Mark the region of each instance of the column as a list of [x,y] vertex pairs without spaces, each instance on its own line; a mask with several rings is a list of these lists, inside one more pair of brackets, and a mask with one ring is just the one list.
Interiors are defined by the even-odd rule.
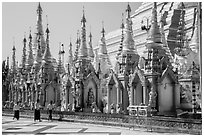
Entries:
[[107,108],[108,108],[107,112],[110,113],[110,85],[106,86],[108,87],[107,90],[107,94],[108,98],[107,103]]
[[25,90],[25,103],[29,102],[28,101],[28,90]]
[[134,103],[134,89],[133,85],[131,85],[130,90],[130,105],[133,105]]
[[117,87],[117,106],[120,102],[120,98],[119,87]]
[[145,81],[143,85],[142,84],[143,88],[143,104],[147,105],[146,98],[146,86]]
[[10,88],[9,89],[9,102],[11,102],[11,98],[12,96]]
[[196,113],[196,94],[195,81],[193,79],[192,84],[192,112],[195,113]]
[[67,109],[69,102],[69,93],[70,87],[65,88],[64,86],[62,93],[63,92],[64,95],[65,93],[64,97],[62,97],[64,101],[65,99],[65,105]]
[[22,101],[21,99],[22,102],[20,103],[24,103],[25,102],[24,97],[24,92],[25,92],[22,86]]

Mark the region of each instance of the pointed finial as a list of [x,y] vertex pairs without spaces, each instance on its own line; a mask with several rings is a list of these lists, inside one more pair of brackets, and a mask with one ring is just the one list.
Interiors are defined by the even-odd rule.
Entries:
[[30,41],[32,38],[31,31],[31,27],[29,27],[30,31],[29,37]]
[[47,22],[47,26],[46,33],[48,34],[50,32],[48,26],[48,16],[46,15]]
[[119,28],[124,29],[124,18],[123,20],[124,16],[124,13],[122,13],[122,20],[121,27]]
[[77,30],[77,37],[76,44],[80,43],[79,42],[79,30]]
[[15,37],[13,37],[13,49],[11,50],[15,51],[16,50],[15,45]]
[[65,44],[61,43],[62,50],[61,53],[64,54],[65,53],[64,49],[64,45]]
[[147,43],[149,43],[148,45],[150,44],[151,45],[151,46],[149,46],[147,47],[152,48],[152,45],[151,43],[153,42],[154,43],[161,43],[161,35],[158,24],[157,19],[157,3],[155,2],[154,1],[152,10],[151,23],[151,27],[150,27],[147,40],[148,40]]
[[81,21],[83,24],[84,26],[85,24],[86,20],[85,17],[84,5],[83,7],[83,15]]
[[92,38],[91,29],[91,24],[90,26],[90,32],[89,37]]
[[130,15],[131,9],[128,1],[127,9],[126,10],[128,19],[129,17],[130,19]]
[[40,1],[38,5],[37,12],[39,14],[41,14],[42,10],[40,3]]
[[24,37],[23,42],[26,43],[26,32],[24,32]]
[[47,26],[48,28],[48,15],[46,15]]
[[104,21],[102,21],[102,31],[101,32],[103,37],[105,37],[105,32],[104,25]]

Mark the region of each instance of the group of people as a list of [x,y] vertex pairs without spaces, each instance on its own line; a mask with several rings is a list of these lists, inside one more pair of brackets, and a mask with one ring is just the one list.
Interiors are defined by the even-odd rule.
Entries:
[[[40,104],[40,100],[38,98],[34,106],[34,121],[39,120],[40,123],[42,121],[40,115],[40,111],[42,108]],[[15,119],[19,120],[19,113],[21,106],[20,108],[19,102],[19,100],[15,105],[14,103],[13,112],[14,110],[14,115],[13,120]],[[54,108],[53,101],[49,101],[51,102],[47,105],[47,110],[49,115],[48,116],[48,121],[51,120],[52,122],[52,115]]]

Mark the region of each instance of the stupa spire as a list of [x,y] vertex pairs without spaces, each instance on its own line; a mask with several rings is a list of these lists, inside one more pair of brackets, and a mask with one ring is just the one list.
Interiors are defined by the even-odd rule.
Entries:
[[61,75],[63,72],[63,67],[62,60],[61,56],[62,56],[61,43],[59,45],[59,51],[58,56],[59,54],[58,65],[58,71]]
[[[48,21],[47,24],[47,28],[45,32],[46,32],[46,37],[47,35],[46,40],[46,45],[49,46],[49,34],[50,32],[48,26]],[[47,14],[46,17],[47,19]]]
[[85,16],[84,7],[83,5],[83,15],[81,20],[82,26],[83,27],[85,27],[86,20]]
[[101,35],[102,33],[101,38],[101,40],[99,46],[99,50],[98,55],[100,56],[104,54],[107,54],[107,51],[105,39],[105,34],[104,23],[102,20],[102,28]]
[[31,68],[33,65],[34,60],[32,46],[32,39],[31,30],[30,28],[29,41],[29,45],[28,43],[29,48],[27,62],[27,66],[26,64],[27,68],[27,71],[30,72],[31,70]]
[[68,63],[66,64],[71,64],[71,66],[73,62],[72,49],[72,44],[71,39],[70,37],[69,49],[68,60],[67,61]]
[[24,34],[23,45],[23,49],[22,62],[22,68],[25,69],[26,61],[26,45],[27,39],[26,41],[26,36]]
[[40,16],[42,13],[42,9],[40,3],[41,2],[39,2],[37,10],[37,12]]
[[122,50],[122,46],[124,38],[124,26],[125,28],[124,23],[123,17],[124,19],[124,14],[122,12],[122,21],[120,29],[121,27],[121,39],[120,46],[121,44],[120,49],[121,50]]
[[49,44],[49,35],[50,31],[49,30],[48,25],[47,23],[46,36],[46,48],[45,52],[43,56],[43,60],[46,61],[51,61],[52,63],[51,59],[52,60],[50,49]]
[[173,57],[169,48],[168,45],[165,35],[164,28],[165,23],[164,16],[161,15],[160,25],[161,39],[162,44],[163,42],[163,47],[167,56],[168,57],[170,62],[173,62]]
[[[151,46],[155,46],[155,44],[151,44],[153,43],[161,43],[161,35],[158,24],[157,19],[157,3],[155,2],[154,1],[152,11],[151,22],[151,26],[149,30],[149,34],[147,39],[147,43],[146,45],[148,49],[151,48],[153,47]],[[158,47],[159,45],[157,44],[157,45]]]
[[14,54],[16,54],[15,41],[13,39],[13,46],[12,51],[13,49],[12,62],[12,66],[11,68],[12,70],[14,76],[16,72],[16,55]]
[[34,47],[33,51],[34,49],[34,55],[35,53],[38,48],[37,45],[38,47],[38,40],[40,36],[41,42],[40,44],[43,55],[46,47],[46,45],[44,35],[43,27],[42,18],[42,13],[43,11],[41,7],[40,2],[39,2],[37,10],[37,19],[36,30],[35,34],[36,34],[34,41]]
[[[41,70],[42,68],[46,71],[44,72],[51,74],[49,75],[53,75],[54,71],[54,67],[52,63],[53,61],[53,59],[51,55],[49,44],[49,35],[50,31],[49,30],[48,25],[47,23],[46,36],[46,48],[44,54],[42,58],[42,61]],[[53,80],[51,76],[49,79],[49,80]]]
[[124,34],[124,20],[123,19],[124,15],[122,12],[122,21],[120,22],[122,22],[120,27],[121,29],[121,39],[120,44],[118,49],[118,53],[117,54],[116,59],[118,59],[118,56],[121,54],[123,46]]
[[81,43],[80,44],[78,57],[81,58],[87,58],[88,56],[88,51],[86,43],[86,24],[85,26],[86,20],[84,12],[84,6],[83,8],[83,15],[81,21]]
[[36,73],[39,71],[42,60],[42,53],[40,44],[41,40],[39,35],[38,40],[38,45],[37,54],[34,62],[34,66]]
[[93,61],[94,57],[93,49],[92,44],[92,35],[90,30],[89,39],[89,43],[88,54],[91,60]]
[[125,33],[123,43],[123,49],[124,53],[126,51],[133,51],[134,49],[134,44],[132,27],[132,21],[130,17],[131,8],[130,7],[129,2],[126,10],[127,14],[125,26]]
[[128,3],[126,11],[127,13],[127,18],[130,18],[131,8],[129,4],[130,3]]
[[68,74],[70,74],[71,69],[73,65],[73,61],[72,48],[71,37],[70,39],[69,50],[68,54],[67,67]]
[[75,51],[74,60],[75,62],[78,58],[78,55],[80,43],[79,33],[79,29],[77,32],[76,48]]
[[102,22],[101,38],[101,40],[99,44],[99,50],[97,55],[96,53],[96,60],[98,57],[98,61],[95,63],[97,63],[96,66],[97,64],[96,70],[100,70],[101,71],[103,75],[107,74],[112,67],[107,51],[107,49],[105,39],[105,35],[104,22]]

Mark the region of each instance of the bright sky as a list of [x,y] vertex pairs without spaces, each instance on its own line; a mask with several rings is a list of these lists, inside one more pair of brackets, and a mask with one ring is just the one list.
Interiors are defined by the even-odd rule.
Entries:
[[[121,16],[125,11],[127,6],[127,2],[75,2],[77,3],[69,2],[41,2],[41,6],[43,10],[43,28],[45,32],[47,22],[46,15],[48,16],[48,20],[50,33],[50,45],[51,53],[58,61],[59,42],[64,43],[65,47],[65,61],[67,60],[66,55],[68,52],[68,46],[70,42],[70,38],[71,36],[71,41],[74,47],[76,40],[77,30],[80,30],[83,7],[84,5],[85,12],[85,16],[87,21],[86,25],[87,35],[87,39],[90,32],[90,25],[93,38],[93,46],[97,46],[99,40],[101,36],[102,22],[103,20],[106,33],[113,31],[120,28],[121,22]],[[25,33],[28,40],[29,28],[30,26],[31,28],[33,38],[36,31],[36,24],[37,16],[36,9],[37,11],[38,2],[3,2],[2,5],[2,61],[9,57],[11,63],[12,51],[13,44],[15,41],[16,51],[16,57],[20,65],[22,59],[23,39]],[[142,3],[135,2],[129,2],[132,10],[131,15]],[[73,53],[75,52],[73,49]],[[88,38],[87,41],[88,44]],[[28,51],[28,45],[27,48]]]

